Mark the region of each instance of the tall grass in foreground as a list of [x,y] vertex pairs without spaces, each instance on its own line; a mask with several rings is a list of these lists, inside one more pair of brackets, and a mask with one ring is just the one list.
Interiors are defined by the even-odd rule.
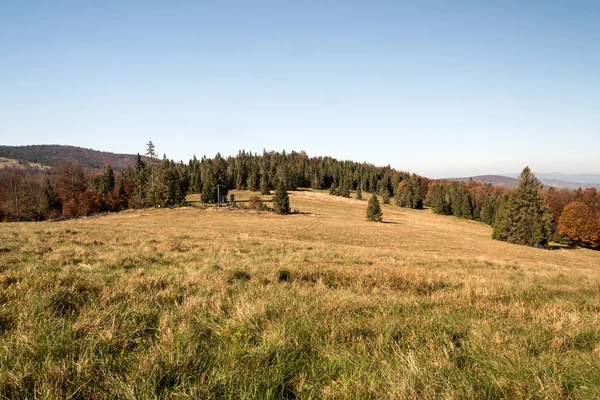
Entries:
[[50,223],[0,225],[0,398],[304,398],[599,398],[600,392],[600,258],[597,252],[582,250],[543,251],[492,241],[485,225],[383,205],[387,225],[364,222],[364,202],[329,197],[317,192],[298,192],[290,194],[292,205],[315,215],[280,216],[241,211],[184,209],[129,212],[96,219]]

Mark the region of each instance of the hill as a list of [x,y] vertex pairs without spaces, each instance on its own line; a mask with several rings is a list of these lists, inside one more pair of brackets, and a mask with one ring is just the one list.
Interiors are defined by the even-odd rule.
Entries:
[[507,188],[511,188],[516,187],[517,183],[517,179],[510,177],[499,175],[479,175],[477,176],[445,179],[445,180],[452,181],[466,182],[472,180],[479,183],[486,184],[491,184],[494,186],[502,186]]
[[[563,188],[572,189],[594,187],[600,190],[600,175],[594,174],[575,174],[553,173],[536,173],[536,177],[542,181],[544,185],[559,188]],[[518,177],[518,173],[505,174],[511,177]]]
[[118,171],[124,169],[135,162],[136,156],[129,154],[120,154],[105,152],[73,146],[61,145],[30,145],[28,146],[0,146],[0,157],[15,160],[22,163],[33,163],[45,166],[55,166],[63,160],[68,159],[72,159],[76,161],[86,168],[95,169],[103,169],[108,165]]
[[[591,174],[570,175],[568,174],[554,174],[536,173],[536,177],[547,187],[572,189],[593,187],[600,189],[600,180],[600,176]],[[502,186],[508,188],[514,188],[517,184],[518,173],[502,175],[481,175],[469,177],[453,178],[444,179],[450,181],[459,181],[466,182],[470,180],[485,184],[491,184],[494,186]]]
[[[321,190],[290,191],[291,207],[305,213],[285,216],[250,211],[192,207],[128,211],[101,217],[59,222],[7,223],[0,232],[0,278],[2,306],[0,310],[0,395],[10,398],[190,398],[528,398],[600,398],[600,253],[582,249],[543,250],[491,240],[491,228],[485,224],[382,204],[385,224],[365,222],[366,201],[331,196]],[[238,199],[246,199],[253,193],[233,191]]]

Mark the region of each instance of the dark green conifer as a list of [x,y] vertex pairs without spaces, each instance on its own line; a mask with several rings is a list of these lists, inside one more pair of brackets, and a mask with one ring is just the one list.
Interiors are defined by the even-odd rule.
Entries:
[[217,197],[219,196],[223,199],[227,197],[228,189],[227,164],[220,154],[217,154],[215,158],[210,163],[207,170],[205,179],[203,183],[203,187],[201,195],[201,201],[204,203],[210,203],[214,204],[221,200]]
[[274,209],[277,214],[285,215],[290,213],[290,208],[289,197],[287,191],[286,191],[284,182],[280,181],[277,187],[273,200]]
[[382,212],[379,201],[374,193],[368,203],[368,208],[367,206],[366,214],[367,220],[377,222],[382,222]]
[[390,196],[389,189],[385,186],[382,191],[382,198],[383,204],[390,204]]
[[362,181],[358,184],[356,192],[356,199],[361,200],[362,200]]
[[518,184],[509,197],[500,203],[496,215],[494,226],[493,238],[513,243],[538,247],[546,247],[552,233],[552,218],[545,200],[540,193],[542,185],[527,166],[519,177]]

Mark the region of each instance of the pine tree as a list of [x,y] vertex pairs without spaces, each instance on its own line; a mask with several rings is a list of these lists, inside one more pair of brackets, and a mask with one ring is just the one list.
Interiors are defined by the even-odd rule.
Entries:
[[265,170],[261,176],[260,183],[260,190],[262,195],[269,195],[270,193],[269,179],[268,172]]
[[[211,203],[215,204],[227,196],[229,185],[228,187],[227,166],[226,161],[222,158],[220,154],[218,153],[208,167],[201,195],[201,201],[204,203]],[[220,195],[221,199],[218,198]]]
[[59,215],[61,207],[61,204],[59,199],[50,183],[49,179],[46,179],[42,195],[40,202],[40,213],[42,218],[47,218],[51,217],[55,215]]
[[471,196],[468,192],[464,192],[464,194],[462,197],[462,201],[460,205],[460,215],[458,215],[462,218],[469,219],[474,219],[474,212],[473,214],[474,209],[472,200]]
[[372,197],[371,198],[368,203],[368,206],[366,212],[366,216],[369,221],[380,222],[382,222],[382,212],[379,201],[378,202],[377,196],[373,193]]
[[362,200],[363,196],[362,195],[362,181],[358,184],[356,192],[356,199],[361,200]]
[[390,196],[389,189],[385,186],[382,191],[382,198],[383,204],[390,204]]
[[115,181],[114,174],[113,170],[110,165],[108,166],[107,166],[103,175],[102,182],[102,194],[105,195],[113,191],[115,186]]
[[552,218],[545,200],[540,193],[542,185],[527,166],[519,177],[518,184],[509,197],[498,209],[494,226],[493,238],[513,243],[538,247],[545,247],[552,234]]
[[253,191],[257,191],[260,187],[260,175],[259,168],[257,163],[253,163],[252,168],[251,166],[250,172],[247,179],[247,186],[248,190]]
[[451,214],[451,210],[448,201],[446,200],[447,186],[442,183],[436,183],[432,188],[428,203],[435,213],[443,215],[447,215]]
[[412,179],[410,184],[411,188],[412,198],[412,203],[408,206],[414,209],[422,209],[423,207],[422,184],[421,178],[417,178],[413,180]]
[[348,179],[344,176],[342,174],[339,185],[337,193],[340,196],[349,198],[350,196],[350,192]]
[[480,216],[480,220],[485,223],[491,225],[492,223],[497,204],[496,200],[492,194],[487,189],[484,197],[483,204]]
[[284,215],[290,213],[290,208],[289,197],[287,191],[286,191],[284,182],[280,181],[278,185],[274,196],[273,201],[274,208],[276,213]]
[[144,162],[138,152],[136,159],[134,171],[134,207],[142,207],[143,205],[146,191],[147,179],[146,167]]

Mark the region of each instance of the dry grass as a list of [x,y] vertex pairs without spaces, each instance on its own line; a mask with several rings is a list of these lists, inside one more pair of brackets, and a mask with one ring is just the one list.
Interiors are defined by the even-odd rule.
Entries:
[[[1,157],[0,158],[0,169],[3,168],[9,168],[24,169],[27,167],[26,166],[22,164],[17,160]],[[48,169],[51,167],[40,165],[42,164],[36,163],[26,163],[29,167],[42,170]]]
[[[367,202],[330,196],[321,191],[290,192],[291,206],[305,213],[286,216],[239,210],[189,208],[132,211],[96,218],[50,223],[0,224],[0,395],[9,398],[37,397],[126,398],[170,397],[225,398],[599,398],[600,390],[600,253],[581,249],[538,250],[491,240],[491,229],[483,224],[382,204],[385,224],[367,223],[364,217]],[[252,194],[238,191],[236,198],[247,198]]]

